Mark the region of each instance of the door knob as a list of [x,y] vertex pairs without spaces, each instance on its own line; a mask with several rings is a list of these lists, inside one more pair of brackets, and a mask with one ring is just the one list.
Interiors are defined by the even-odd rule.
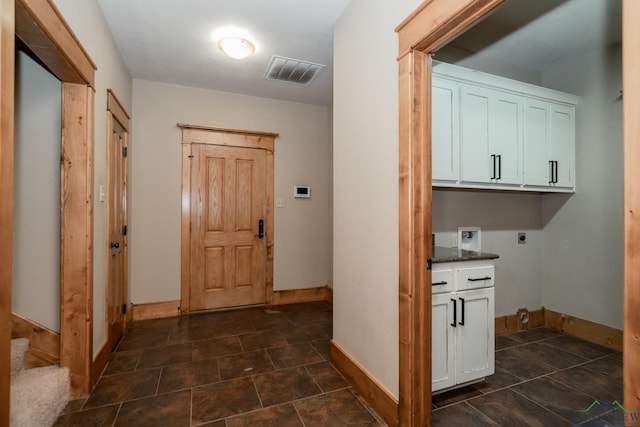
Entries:
[[120,245],[119,246],[119,242],[112,242],[111,245],[110,245],[112,249],[114,249],[112,248],[118,249]]

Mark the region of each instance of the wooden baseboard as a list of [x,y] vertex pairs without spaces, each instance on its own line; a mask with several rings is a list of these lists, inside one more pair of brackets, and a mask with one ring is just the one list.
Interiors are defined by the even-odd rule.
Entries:
[[12,338],[25,338],[29,339],[29,347],[25,356],[25,368],[30,368],[60,364],[60,334],[21,316],[12,312],[12,325],[11,334]]
[[333,288],[329,286],[327,286],[327,291],[326,300],[332,304],[333,304]]
[[325,285],[325,286],[310,288],[275,291],[273,293],[273,304],[276,305],[288,304],[304,302],[321,301],[329,300],[328,296],[331,292],[329,287]]
[[132,304],[131,307],[133,321],[154,319],[177,316],[180,316],[180,303],[179,299],[174,301],[169,301],[152,303],[138,304]]
[[[506,334],[513,333],[538,327],[545,325],[544,318],[544,309],[539,309],[541,310],[528,311],[529,316],[529,320],[525,325],[519,321],[519,314],[508,315],[495,318],[495,336]],[[519,309],[518,313],[522,310],[526,309]]]
[[589,321],[577,318],[550,310],[544,308],[544,324],[548,327],[560,330],[570,335],[620,351],[622,351],[623,335],[623,331],[610,327]]
[[342,374],[354,388],[367,402],[384,420],[389,426],[396,427],[399,425],[398,414],[398,400],[393,396],[370,374],[343,349],[332,339],[330,347],[330,361]]
[[95,385],[107,364],[109,360],[110,352],[108,348],[108,342],[105,340],[101,345],[97,352],[94,354],[93,361],[91,380],[92,380],[91,385]]

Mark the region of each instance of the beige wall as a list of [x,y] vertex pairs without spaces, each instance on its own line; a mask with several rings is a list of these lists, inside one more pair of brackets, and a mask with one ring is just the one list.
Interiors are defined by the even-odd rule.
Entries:
[[105,318],[105,297],[106,233],[106,203],[101,203],[98,198],[100,185],[106,189],[106,109],[107,89],[112,89],[127,111],[131,113],[132,84],[130,75],[121,57],[99,6],[95,0],[53,0],[56,5],[98,68],[95,77],[95,168],[94,235],[94,272],[93,295],[94,308],[93,317],[94,324],[93,339],[93,347],[95,352],[106,339]]
[[60,163],[61,133],[61,82],[21,51],[16,58],[15,161],[15,184],[13,264],[12,311],[57,332],[60,327]]
[[[180,299],[181,133],[176,122],[207,126],[275,132],[280,134],[275,143],[275,198],[285,198],[286,207],[275,209],[274,290],[280,290],[322,286],[329,283],[330,262],[329,193],[329,124],[327,107],[281,101],[143,80],[134,80],[133,135],[134,143],[131,150],[131,297],[134,304]],[[312,197],[308,200],[292,198],[295,184],[311,185]]]
[[620,92],[622,85],[622,61],[621,46],[617,45],[608,49],[597,51],[573,60],[543,74],[543,83],[552,88],[582,95],[582,101],[576,110],[576,165],[577,194],[569,198],[558,196],[544,196],[542,205],[543,235],[543,305],[553,310],[621,329],[623,325],[623,174],[622,101]]
[[397,37],[393,29],[422,2],[415,0],[353,0],[336,24],[334,34],[334,180],[334,214],[333,275],[334,297],[334,340],[397,398],[398,394],[398,95]]
[[[495,303],[495,316],[515,314],[518,308],[539,309],[542,305],[542,243],[541,196],[536,194],[498,193],[475,191],[451,191],[435,190],[433,194],[433,230],[436,235],[436,245],[451,247],[451,236],[456,234],[460,226],[481,226],[482,251],[498,254],[499,258],[495,260],[496,270]],[[517,232],[526,232],[526,244],[517,244]]]

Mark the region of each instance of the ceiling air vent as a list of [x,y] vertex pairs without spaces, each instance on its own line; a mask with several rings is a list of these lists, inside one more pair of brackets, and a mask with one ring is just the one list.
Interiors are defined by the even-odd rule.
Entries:
[[270,63],[266,70],[264,78],[268,80],[278,81],[298,84],[306,86],[310,84],[325,66],[323,65],[274,55],[271,59]]

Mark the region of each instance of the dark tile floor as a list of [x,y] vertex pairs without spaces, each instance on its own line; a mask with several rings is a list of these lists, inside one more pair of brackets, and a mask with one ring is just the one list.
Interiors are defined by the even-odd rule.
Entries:
[[57,421],[56,426],[207,426],[212,427],[259,426],[383,426],[378,416],[364,404],[341,375],[328,363],[329,343],[332,332],[332,306],[324,301],[273,307],[257,307],[197,314],[175,318],[136,322],[124,337],[89,397],[71,402]]
[[[433,396],[433,425],[450,427],[461,426],[570,426],[580,424],[591,426],[619,425],[609,423],[616,418],[610,407],[583,413],[574,412],[586,409],[596,400],[603,402],[622,401],[622,353],[545,328],[539,328],[519,333],[496,337],[496,373],[483,382]],[[602,415],[597,418],[596,412]]]

